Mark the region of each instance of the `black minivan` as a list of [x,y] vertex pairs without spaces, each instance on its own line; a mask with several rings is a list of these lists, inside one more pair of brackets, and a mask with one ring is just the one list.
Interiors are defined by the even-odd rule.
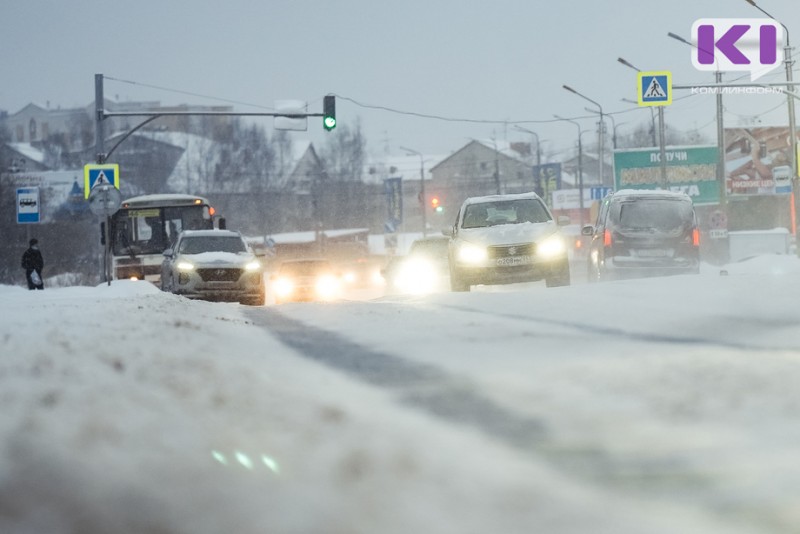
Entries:
[[588,257],[588,278],[590,282],[606,280],[675,274],[699,274],[699,230],[692,200],[687,194],[660,190],[635,190],[627,189],[612,193],[603,199],[595,226],[587,225],[582,228],[582,235],[592,236]]

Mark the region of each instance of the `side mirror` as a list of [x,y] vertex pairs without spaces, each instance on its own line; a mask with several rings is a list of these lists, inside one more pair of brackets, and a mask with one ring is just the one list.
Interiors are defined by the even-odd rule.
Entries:
[[592,236],[594,233],[594,227],[591,225],[586,225],[582,227],[581,231],[581,235],[586,236]]
[[167,258],[172,258],[174,255],[173,249],[169,248],[169,249],[164,250],[162,254]]
[[570,224],[571,220],[569,216],[566,216],[562,215],[557,217],[557,225],[560,226],[565,226]]

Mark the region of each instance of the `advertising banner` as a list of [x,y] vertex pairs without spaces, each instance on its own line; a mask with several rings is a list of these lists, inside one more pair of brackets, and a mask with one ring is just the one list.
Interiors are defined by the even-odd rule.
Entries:
[[[688,146],[686,147],[667,147],[665,152],[667,183],[668,190],[687,193],[695,204],[712,204],[719,203],[719,186],[716,177],[718,150],[716,146]],[[614,150],[615,189],[662,189],[660,162],[660,150],[656,148],[645,148],[641,149]]]
[[396,232],[403,220],[403,206],[402,183],[402,178],[398,177],[384,179],[384,186],[387,203],[387,219],[385,223],[386,234]]
[[792,189],[791,147],[788,127],[759,127],[757,128],[735,128],[725,129],[725,138],[726,156],[725,161],[728,196],[749,196],[789,194]]

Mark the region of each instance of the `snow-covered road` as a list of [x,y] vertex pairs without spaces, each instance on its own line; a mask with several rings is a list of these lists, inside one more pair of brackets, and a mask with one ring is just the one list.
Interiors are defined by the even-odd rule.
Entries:
[[767,257],[728,267],[728,277],[709,267],[700,275],[545,289],[541,284],[467,293],[247,308],[241,305],[186,301],[143,283],[115,282],[110,286],[52,289],[40,293],[0,286],[3,314],[0,324],[0,532],[16,533],[378,533],[675,533],[787,533],[800,531],[800,317],[800,261],[792,257]]

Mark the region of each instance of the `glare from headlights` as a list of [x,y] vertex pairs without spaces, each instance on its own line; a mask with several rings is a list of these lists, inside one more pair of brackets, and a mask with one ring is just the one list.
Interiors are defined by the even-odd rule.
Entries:
[[554,235],[537,244],[536,250],[538,255],[543,257],[550,258],[562,254],[567,250],[563,239],[558,235]]
[[435,267],[430,261],[419,259],[411,259],[404,262],[401,266],[396,281],[397,286],[402,292],[414,294],[423,294],[432,292],[435,288],[437,277],[437,273]]
[[261,264],[257,260],[253,260],[245,265],[245,270],[250,272],[258,270],[261,268]]
[[326,300],[332,299],[336,297],[340,288],[339,279],[332,275],[321,275],[316,282],[315,287],[317,294],[321,299]]
[[461,262],[475,264],[481,263],[487,259],[487,251],[485,247],[481,247],[466,243],[460,246],[458,250],[458,258]]
[[195,268],[193,264],[189,262],[185,261],[181,261],[176,264],[178,271],[191,271]]
[[294,284],[290,279],[286,278],[279,278],[274,281],[273,287],[275,292],[278,297],[283,298],[289,296],[294,290]]
[[343,274],[343,278],[344,282],[348,284],[352,284],[356,282],[357,280],[357,276],[355,272],[351,271],[348,271]]

